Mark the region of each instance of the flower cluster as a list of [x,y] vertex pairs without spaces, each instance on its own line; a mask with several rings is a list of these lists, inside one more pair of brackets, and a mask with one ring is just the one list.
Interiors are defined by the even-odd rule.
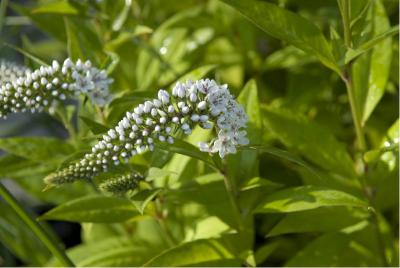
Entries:
[[3,64],[1,68],[0,101],[0,118],[5,117],[10,113],[23,112],[29,111],[33,113],[45,110],[51,111],[57,103],[73,95],[86,94],[94,104],[102,106],[106,104],[110,100],[110,96],[108,88],[112,80],[108,78],[106,72],[93,67],[90,61],[83,62],[78,59],[75,64],[70,59],[66,59],[61,66],[57,61],[53,61],[51,66],[43,66],[33,71],[22,68],[18,68],[11,64]]
[[100,190],[104,192],[109,193],[116,195],[120,195],[126,193],[127,191],[135,189],[138,185],[139,181],[143,179],[143,178],[144,177],[137,173],[130,173],[128,174],[109,179],[99,185]]
[[157,98],[139,105],[131,112],[127,112],[125,117],[121,120],[115,128],[109,130],[93,148],[91,152],[86,154],[80,162],[73,164],[68,168],[51,175],[47,178],[47,183],[59,184],[59,181],[90,178],[108,170],[111,165],[118,165],[121,161],[126,162],[135,155],[149,150],[153,150],[155,141],[174,143],[174,133],[181,132],[190,135],[194,126],[198,125],[206,130],[215,126],[218,136],[209,144],[202,142],[200,146],[200,150],[212,153],[218,152],[221,158],[230,153],[236,153],[236,146],[248,144],[245,128],[247,117],[242,107],[238,104],[230,93],[227,85],[219,85],[213,80],[206,79],[193,82],[177,83],[172,91],[172,96],[165,90],[159,90]]
[[17,79],[19,77],[23,76],[27,73],[31,72],[30,69],[26,68],[26,67],[18,65],[12,62],[4,60],[0,60],[0,85]]

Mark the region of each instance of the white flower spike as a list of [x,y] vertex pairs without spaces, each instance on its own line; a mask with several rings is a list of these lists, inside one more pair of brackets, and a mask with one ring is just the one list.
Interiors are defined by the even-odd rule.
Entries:
[[[225,155],[236,153],[236,148],[241,145],[247,145],[249,141],[246,137],[246,130],[247,116],[244,111],[243,107],[239,105],[229,91],[226,85],[220,86],[213,80],[206,79],[193,82],[179,83],[173,88],[171,97],[165,89],[158,92],[157,99],[140,104],[125,116],[114,129],[109,130],[103,137],[81,161],[65,169],[50,175],[45,179],[47,184],[60,184],[80,179],[90,179],[101,172],[105,172],[113,165],[117,165],[122,162],[126,162],[135,155],[154,148],[153,141],[167,142],[171,144],[175,141],[173,137],[177,130],[189,136],[196,125],[209,130],[213,125],[216,129],[217,137],[209,143],[200,142],[200,151],[219,154],[222,159]],[[191,95],[196,93],[196,98]]]
[[53,61],[51,66],[43,66],[33,71],[4,61],[0,62],[0,118],[5,118],[9,113],[26,112],[39,112],[45,110],[51,110],[57,103],[75,95],[86,94],[95,105],[103,106],[107,104],[111,99],[109,92],[109,86],[112,82],[112,79],[108,78],[106,72],[93,67],[90,61],[83,62],[79,60],[75,63],[67,58],[61,66],[57,61]]

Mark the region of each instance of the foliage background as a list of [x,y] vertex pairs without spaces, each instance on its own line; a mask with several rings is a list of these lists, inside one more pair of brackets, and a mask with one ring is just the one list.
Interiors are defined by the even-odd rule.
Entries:
[[[243,264],[263,266],[398,266],[399,191],[398,168],[398,148],[394,140],[399,137],[398,114],[398,39],[389,34],[367,51],[368,42],[398,24],[398,2],[389,0],[352,0],[350,17],[352,50],[345,45],[340,6],[347,1],[303,1],[289,0],[269,1],[264,5],[250,1],[164,1],[160,0],[146,1],[8,1],[2,0],[1,32],[0,41],[11,45],[1,47],[0,56],[34,67],[38,66],[32,55],[46,62],[67,57],[89,59],[97,65],[108,69],[115,81],[112,87],[115,99],[105,110],[100,112],[83,100],[68,103],[61,118],[45,115],[15,115],[0,123],[0,147],[4,152],[0,159],[0,177],[27,208],[40,214],[51,207],[60,206],[41,217],[53,226],[58,237],[77,236],[72,241],[65,240],[69,256],[78,266],[137,266],[142,265],[177,266],[238,265]],[[126,168],[139,170],[147,174],[150,184],[130,200],[100,195],[88,184],[78,183],[43,192],[43,177],[69,162],[79,158],[105,126],[114,126],[125,112],[155,93],[160,88],[169,88],[179,79],[209,77],[228,84],[250,116],[249,135],[254,150],[244,150],[226,160],[226,174],[232,181],[235,200],[239,207],[239,218],[225,187],[223,174],[212,168],[214,160],[183,142],[133,159]],[[6,267],[20,264],[40,266],[58,264],[43,245],[4,202],[0,202],[0,218],[1,264]],[[366,147],[362,150],[358,147],[346,86],[340,78],[344,73],[351,74],[359,117],[366,139]],[[197,128],[187,142],[194,144],[211,134]],[[59,221],[77,222],[81,225],[67,225]],[[17,53],[11,46],[22,48],[23,53]]]

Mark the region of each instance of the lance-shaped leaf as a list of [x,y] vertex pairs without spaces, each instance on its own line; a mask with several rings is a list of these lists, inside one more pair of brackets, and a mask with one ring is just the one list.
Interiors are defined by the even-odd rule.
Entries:
[[134,205],[129,200],[121,198],[96,195],[87,196],[64,203],[57,207],[49,211],[40,217],[41,220],[61,220],[77,222],[86,222],[109,223],[126,221],[139,215],[139,213]]
[[262,213],[282,213],[300,211],[308,210],[323,207],[341,206],[358,207],[368,208],[367,203],[360,199],[345,192],[334,190],[324,187],[314,186],[308,185],[310,186],[303,186],[285,189],[270,195],[262,201],[256,209],[255,212]]
[[264,1],[260,1],[222,0],[236,9],[264,31],[276,38],[283,40],[308,53],[317,56],[322,63],[333,70],[339,72],[336,62],[332,53],[331,46],[324,36],[321,30],[314,24],[308,20],[294,13]]

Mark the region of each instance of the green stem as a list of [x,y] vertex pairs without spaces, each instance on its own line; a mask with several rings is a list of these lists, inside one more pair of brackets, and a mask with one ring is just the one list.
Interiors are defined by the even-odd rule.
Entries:
[[[359,149],[363,152],[367,149],[364,134],[363,127],[361,123],[361,118],[357,104],[353,84],[351,70],[352,72],[352,62],[349,62],[345,67],[345,72],[341,77],[345,84],[349,98],[354,127],[356,132]],[[352,48],[352,40],[350,22],[351,7],[350,0],[346,0],[342,1],[339,0],[338,2],[341,9],[344,34],[344,38],[345,44],[347,48]],[[372,212],[372,223],[374,226],[380,255],[382,262],[384,266],[388,266],[388,262],[386,258],[383,239],[383,235],[379,228],[379,221],[378,216],[376,210]],[[367,167],[361,158],[361,161],[363,166],[362,173],[359,177],[359,179],[361,186],[370,206],[374,207],[373,204],[373,197],[371,193],[370,189],[365,178],[367,171]]]
[[[360,150],[365,151],[366,145],[363,130],[361,123],[361,118],[357,104],[352,80],[351,75],[352,64],[350,61],[345,67],[345,74],[341,76],[345,83],[350,103],[351,112],[352,114],[353,122],[356,132],[358,144]],[[352,47],[351,33],[350,20],[350,10],[351,12],[350,4],[350,0],[344,0],[343,2],[339,1],[341,8],[343,28],[345,44],[348,49]]]
[[350,16],[350,2],[349,0],[345,0],[344,3],[344,5],[342,7],[342,19],[344,30],[344,35],[345,45],[349,48],[351,48],[352,44],[351,37]]
[[157,199],[155,200],[156,210],[156,218],[160,226],[164,231],[167,241],[171,246],[174,246],[178,244],[172,233],[170,229],[166,223],[165,218],[162,214],[162,208],[161,203],[159,199]]
[[237,201],[237,192],[235,184],[231,178],[227,173],[226,168],[224,165],[224,169],[219,171],[223,176],[224,180],[224,184],[229,197],[230,202],[232,206],[234,214],[238,227],[238,231],[240,232],[244,231],[244,223],[239,205]]
[[27,224],[34,234],[38,237],[49,250],[60,262],[63,266],[68,267],[74,267],[73,263],[68,257],[63,250],[52,238],[44,229],[41,225],[30,216],[24,210],[18,202],[0,182],[0,194],[2,197],[10,206],[17,214],[22,220],[23,222]]
[[57,115],[58,115],[61,120],[63,124],[67,130],[73,142],[74,140],[75,142],[77,135],[76,131],[74,127],[68,119],[67,116],[65,116],[64,112],[62,112],[58,110],[56,110]]
[[237,223],[239,233],[240,232],[244,230],[244,220],[243,220],[241,212],[240,207],[237,201],[237,191],[236,186],[234,182],[229,175],[227,171],[227,167],[226,164],[217,159],[213,157],[212,158],[212,159],[215,165],[213,168],[223,176],[225,188],[227,192],[229,200],[233,209],[234,216]]
[[366,145],[363,128],[361,124],[361,119],[357,105],[356,100],[354,89],[351,77],[351,64],[349,64],[346,68],[346,74],[342,78],[344,81],[346,86],[347,92],[349,99],[353,122],[355,129],[357,138],[358,146],[361,151],[365,151],[366,147]]

